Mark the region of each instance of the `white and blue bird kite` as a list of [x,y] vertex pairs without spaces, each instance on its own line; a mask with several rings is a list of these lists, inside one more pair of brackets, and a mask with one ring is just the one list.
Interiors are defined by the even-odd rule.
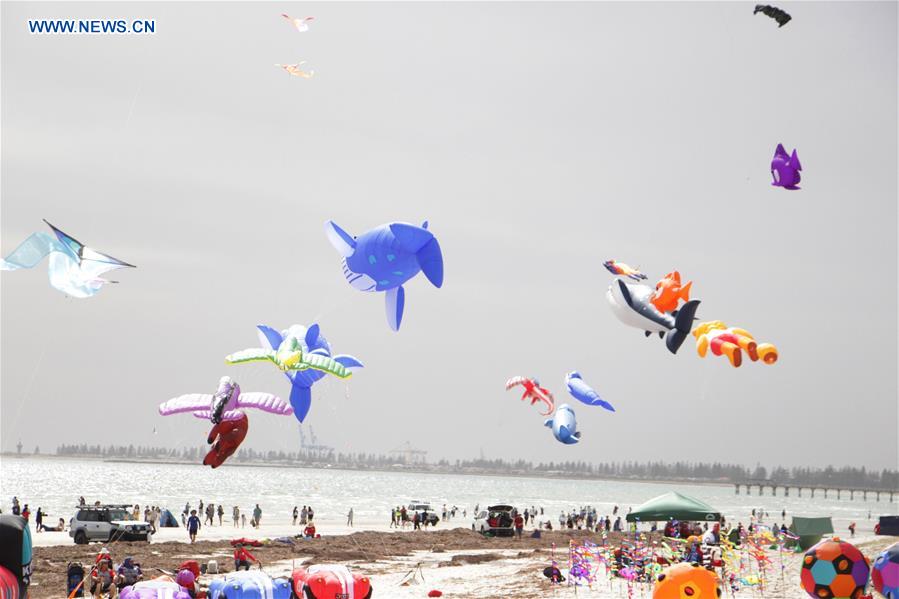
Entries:
[[88,247],[44,220],[53,231],[53,235],[43,232],[37,232],[32,234],[4,259],[0,259],[0,270],[16,270],[33,268],[49,255],[48,273],[51,286],[72,297],[79,298],[93,297],[106,283],[118,283],[101,277],[102,274],[115,269],[135,266],[94,250]]

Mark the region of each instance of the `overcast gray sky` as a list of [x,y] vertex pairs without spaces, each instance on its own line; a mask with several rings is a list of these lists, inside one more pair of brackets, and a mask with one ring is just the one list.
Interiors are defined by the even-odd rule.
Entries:
[[[436,459],[487,456],[541,460],[701,460],[897,467],[897,3],[780,3],[794,18],[782,29],[747,3],[61,3],[2,3],[2,250],[5,255],[46,219],[93,247],[140,266],[90,300],[69,299],[47,285],[46,266],[2,275],[2,449],[23,443],[50,451],[59,443],[202,444],[209,425],[185,416],[160,418],[156,404],[184,392],[212,392],[220,375],[234,375],[245,389],[289,394],[288,383],[272,366],[224,366],[223,355],[256,344],[255,324],[319,323],[337,352],[356,354],[367,366],[349,381],[319,384],[309,419],[321,439],[342,451],[387,451],[407,440]],[[774,366],[748,363],[736,371],[721,358],[698,358],[691,337],[677,356],[614,319],[603,295],[612,278],[601,265],[609,257],[640,266],[654,280],[675,268],[693,282],[702,320],[721,319],[778,345],[782,359]],[[436,290],[421,276],[407,284],[405,320],[398,335],[386,327],[383,296],[349,288],[321,226],[329,218],[354,234],[390,221],[429,222],[445,253],[445,286]],[[564,402],[563,374],[576,368],[618,412],[576,406],[583,441],[575,447],[557,444],[535,410],[502,387],[510,375],[538,376]],[[36,18],[154,18],[154,36],[30,36],[25,21]],[[298,441],[295,420],[255,414],[246,446],[294,451]],[[777,142],[798,150],[804,168],[801,192],[770,187],[769,161]],[[317,71],[312,80],[295,79],[272,65],[302,60]],[[278,15],[316,16],[309,33],[299,34]]]

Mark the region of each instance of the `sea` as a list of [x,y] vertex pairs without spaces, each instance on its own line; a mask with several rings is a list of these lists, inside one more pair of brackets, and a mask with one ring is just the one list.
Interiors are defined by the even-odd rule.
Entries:
[[123,462],[42,456],[21,457],[6,455],[0,458],[0,510],[9,514],[13,495],[34,510],[40,507],[50,523],[73,516],[79,498],[106,503],[156,505],[169,509],[178,519],[187,502],[194,509],[200,501],[224,505],[226,522],[234,505],[249,516],[257,503],[263,511],[263,523],[290,523],[293,506],[313,506],[320,532],[345,527],[347,512],[354,509],[354,529],[388,530],[391,508],[415,501],[429,502],[439,512],[445,506],[459,508],[451,526],[470,526],[474,507],[501,504],[544,509],[544,518],[558,519],[558,514],[593,505],[600,515],[611,515],[616,505],[620,514],[652,498],[673,490],[700,499],[723,513],[729,522],[749,524],[752,510],[768,512],[767,523],[782,523],[782,511],[786,510],[788,522],[792,516],[832,516],[837,533],[846,534],[849,522],[856,521],[860,533],[871,531],[879,515],[899,513],[899,501],[890,504],[888,497],[849,500],[847,493],[838,501],[834,492],[826,500],[820,490],[812,500],[806,490],[800,499],[793,488],[790,497],[772,496],[769,487],[761,497],[755,487],[751,495],[735,494],[734,485],[615,481],[529,477],[463,475],[393,471],[360,471],[324,468],[273,467],[229,464],[215,470],[198,464]]

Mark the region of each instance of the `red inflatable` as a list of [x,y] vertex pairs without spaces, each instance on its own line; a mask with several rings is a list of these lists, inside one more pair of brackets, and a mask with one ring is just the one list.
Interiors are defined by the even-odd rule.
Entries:
[[20,599],[19,588],[19,581],[11,572],[0,565],[0,599]]
[[300,568],[293,571],[292,578],[295,593],[297,597],[304,599],[369,599],[372,594],[371,584],[368,578],[359,574],[352,574],[346,566],[330,564],[332,565],[314,565],[306,569]]
[[224,420],[213,427],[208,436],[207,443],[212,444],[212,448],[203,460],[203,464],[216,468],[222,464],[226,459],[235,453],[247,434],[248,430],[248,417],[242,413],[240,418],[236,420]]
[[231,547],[236,547],[238,544],[246,546],[258,547],[262,547],[263,543],[259,540],[243,538],[233,539],[235,540],[230,541]]

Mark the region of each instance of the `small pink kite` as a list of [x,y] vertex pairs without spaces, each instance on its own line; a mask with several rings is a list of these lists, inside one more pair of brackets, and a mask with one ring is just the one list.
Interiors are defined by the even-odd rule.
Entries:
[[312,78],[314,75],[314,70],[303,70],[303,66],[307,61],[302,61],[295,64],[285,64],[287,65],[278,64],[274,65],[281,68],[291,75],[308,79]]
[[539,380],[518,376],[509,379],[506,383],[506,391],[515,386],[522,386],[525,390],[520,400],[525,400],[530,399],[532,406],[541,401],[547,405],[548,411],[540,414],[546,416],[552,414],[555,408],[553,393],[539,385]]
[[298,32],[305,32],[309,30],[309,23],[315,18],[311,16],[303,18],[295,18],[283,13],[282,12],[281,16],[286,19],[296,28]]

